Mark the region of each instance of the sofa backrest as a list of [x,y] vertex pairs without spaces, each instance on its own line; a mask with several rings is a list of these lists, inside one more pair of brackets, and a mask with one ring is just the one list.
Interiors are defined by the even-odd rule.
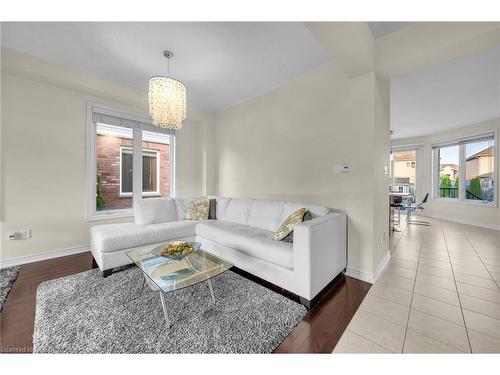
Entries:
[[187,210],[188,210],[193,200],[206,199],[206,197],[197,197],[195,198],[149,198],[141,200],[134,205],[134,209],[135,223],[137,224],[144,225],[167,222],[185,219]]
[[[278,229],[282,222],[292,213],[301,208],[305,208],[309,210],[312,217],[324,216],[330,212],[329,208],[322,206],[290,202],[265,200],[241,198],[229,198],[217,197],[216,214],[217,220],[232,222],[259,228],[274,232]],[[202,199],[206,199],[206,197],[197,197],[195,198],[150,198],[141,200],[134,205],[135,221],[136,224],[144,225],[174,221],[179,220],[184,220],[186,216],[186,212],[189,208],[193,200]]]
[[233,222],[251,226],[275,232],[283,221],[292,213],[301,208],[305,208],[309,210],[312,217],[324,216],[330,212],[329,208],[322,206],[290,202],[265,200],[241,198],[229,198],[217,197],[217,220]]
[[144,199],[134,203],[134,209],[135,223],[138,224],[143,225],[167,222],[178,220],[175,202],[174,198],[150,198]]

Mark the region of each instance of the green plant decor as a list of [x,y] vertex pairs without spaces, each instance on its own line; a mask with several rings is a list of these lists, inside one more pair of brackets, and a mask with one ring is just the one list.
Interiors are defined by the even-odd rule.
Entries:
[[[440,188],[441,190],[440,191],[440,197],[449,197],[450,193],[449,187],[450,189],[451,187],[451,181],[448,175],[445,175],[440,178]],[[445,189],[449,189],[447,190],[445,190],[444,189]]]
[[480,178],[479,177],[475,177],[470,180],[470,184],[469,191],[474,194],[478,196],[480,196],[482,195]]
[[101,177],[102,176],[97,175],[96,190],[96,207],[97,211],[103,210],[106,208],[106,204],[104,198],[102,194]]

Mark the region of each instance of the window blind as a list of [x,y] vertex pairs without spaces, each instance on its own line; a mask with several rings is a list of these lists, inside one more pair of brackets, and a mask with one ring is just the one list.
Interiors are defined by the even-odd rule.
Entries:
[[163,133],[164,134],[175,135],[175,131],[171,129],[167,129],[159,127],[154,126],[150,120],[136,116],[123,115],[102,109],[96,108],[92,108],[92,121],[95,122],[110,125],[125,127],[133,129],[140,129],[151,132]]
[[489,141],[494,140],[495,133],[485,133],[485,134],[477,135],[478,136],[467,137],[456,139],[449,141],[432,144],[432,149],[436,149],[451,146],[476,142],[485,141]]

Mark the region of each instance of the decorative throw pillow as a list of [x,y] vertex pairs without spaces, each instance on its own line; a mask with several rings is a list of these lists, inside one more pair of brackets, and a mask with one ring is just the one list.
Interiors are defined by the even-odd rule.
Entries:
[[186,213],[186,220],[207,220],[209,215],[209,201],[208,199],[205,199],[201,200],[196,200],[192,201],[190,206]]
[[[291,243],[293,243],[293,229],[286,237],[281,240],[281,241]],[[306,212],[303,217],[302,222],[304,222],[312,219],[312,215],[311,215],[310,211],[306,211]]]
[[302,208],[290,214],[287,218],[280,226],[277,231],[273,236],[273,240],[281,241],[288,235],[292,232],[295,225],[303,221],[303,218],[306,212],[306,208]]

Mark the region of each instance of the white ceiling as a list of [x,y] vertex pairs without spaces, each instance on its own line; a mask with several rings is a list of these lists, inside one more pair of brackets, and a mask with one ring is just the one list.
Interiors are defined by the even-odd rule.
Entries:
[[495,118],[500,117],[500,46],[485,51],[448,62],[436,65],[391,79],[391,128],[394,132],[393,139],[426,135],[468,125]]
[[410,25],[414,22],[367,22],[374,39],[379,39],[387,34],[392,33],[398,31]]
[[[277,87],[302,74],[330,62],[325,52],[303,24],[294,22],[217,23],[203,22],[197,23],[162,22],[126,23],[53,23],[4,23],[2,25],[2,46],[28,53],[67,66],[81,69],[107,79],[142,90],[146,96],[148,80],[151,76],[166,74],[166,62],[162,55],[164,49],[171,49],[175,55],[171,65],[172,76],[184,82],[188,90],[188,103],[193,107],[218,111]],[[500,116],[500,47],[477,54],[393,78],[391,84],[391,128],[394,132],[393,139],[430,134],[486,120]],[[411,24],[407,22],[368,22],[375,39]]]
[[8,23],[2,24],[2,46],[31,54],[44,59],[74,68],[78,68],[113,81],[147,91],[148,80],[152,75],[166,75],[166,61],[161,52],[166,49],[172,50],[175,56],[171,63],[171,75],[185,83],[188,91],[188,102],[193,107],[212,110],[219,110],[260,94],[285,83],[295,77],[329,62],[327,55],[302,23],[295,22],[251,23],[191,23],[169,22],[119,23],[106,22],[100,23],[80,22]]

